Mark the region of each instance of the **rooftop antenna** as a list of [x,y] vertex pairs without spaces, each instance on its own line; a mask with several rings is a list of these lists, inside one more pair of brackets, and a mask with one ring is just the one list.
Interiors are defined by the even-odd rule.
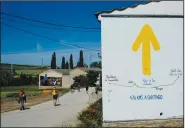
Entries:
[[43,65],[43,57],[42,59],[42,67]]

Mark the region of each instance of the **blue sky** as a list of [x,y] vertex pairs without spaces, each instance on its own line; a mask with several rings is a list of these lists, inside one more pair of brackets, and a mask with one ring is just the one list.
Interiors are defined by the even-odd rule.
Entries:
[[[97,12],[130,6],[137,3],[142,3],[140,2],[104,2],[58,2],[2,2],[2,12],[37,20],[58,24],[61,24],[71,26],[77,26],[95,28],[100,28],[101,25],[96,18],[94,14]],[[55,42],[33,35],[2,25],[1,41],[2,45],[1,50],[2,59],[2,63],[25,64],[40,65],[43,57],[44,65],[49,65],[51,60],[52,53],[56,51],[57,60],[57,64],[60,65],[62,56],[65,56],[67,60],[72,53],[75,65],[79,57],[79,51],[82,50],[84,51],[84,59],[85,63],[89,63],[89,56],[91,52],[92,61],[98,61],[97,52],[95,51],[90,51],[67,46],[62,44],[59,42]],[[92,30],[74,29],[43,24],[25,20],[12,17],[5,15],[1,15],[2,21],[7,24],[44,36],[67,43],[68,43],[88,48],[97,49],[101,49],[101,30]],[[63,30],[58,30],[42,28],[31,26],[29,25],[35,25],[41,26],[45,27],[60,28]]]

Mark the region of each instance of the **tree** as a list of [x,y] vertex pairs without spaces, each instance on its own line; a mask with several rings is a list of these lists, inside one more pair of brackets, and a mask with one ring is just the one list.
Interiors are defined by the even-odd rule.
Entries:
[[67,60],[65,67],[65,69],[69,69],[69,64]]
[[52,70],[53,66],[53,56],[52,54],[51,62],[51,66],[50,66]]
[[53,69],[56,69],[56,53],[54,51],[53,56]]
[[84,67],[88,67],[88,65],[84,63]]
[[81,49],[80,54],[79,63],[79,67],[84,67],[84,62],[83,55],[83,51]]
[[70,58],[70,63],[69,61],[70,65],[70,69],[73,69],[73,57],[71,53]]
[[78,75],[80,76],[75,76],[73,79],[76,87],[79,83],[81,87],[85,87],[87,85],[88,81],[87,77],[83,75]]
[[52,56],[51,65],[51,69],[56,69],[56,56],[55,51]]
[[76,67],[80,67],[80,64],[78,60],[77,65]]
[[62,57],[62,62],[61,69],[65,69],[65,57]]
[[92,86],[96,86],[97,79],[99,75],[99,72],[94,71],[90,71],[87,73],[88,85]]
[[101,68],[101,61],[97,62],[92,62],[90,65],[90,67],[99,68]]

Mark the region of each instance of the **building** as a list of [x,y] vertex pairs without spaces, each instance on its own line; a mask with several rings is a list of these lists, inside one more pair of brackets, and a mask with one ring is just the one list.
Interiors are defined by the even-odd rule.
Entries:
[[58,86],[60,88],[69,88],[74,81],[73,78],[80,75],[84,75],[84,76],[86,75],[88,71],[94,71],[101,72],[101,69],[99,68],[77,68],[73,69],[50,69],[43,72],[39,75],[39,89],[48,89],[53,87],[51,86],[44,86],[41,84],[44,78],[45,74],[47,74],[47,77],[50,78],[55,78],[59,79],[60,83]]
[[103,109],[103,121],[106,122],[137,120],[164,119],[174,117],[183,117],[183,77],[180,73],[178,76],[170,75],[171,70],[176,71],[175,67],[178,67],[179,73],[183,71],[183,20],[184,16],[183,11],[183,1],[171,1],[147,2],[135,5],[132,6],[103,11],[95,14],[98,20],[101,24],[101,28],[102,66],[102,85]]
[[68,69],[51,69],[47,70],[43,72],[40,74],[39,75],[39,89],[49,89],[53,87],[51,86],[44,86],[41,84],[43,79],[45,78],[43,77],[47,74],[48,79],[51,78],[60,79],[58,80],[59,84],[58,87],[61,88],[69,88],[71,84],[70,70]]

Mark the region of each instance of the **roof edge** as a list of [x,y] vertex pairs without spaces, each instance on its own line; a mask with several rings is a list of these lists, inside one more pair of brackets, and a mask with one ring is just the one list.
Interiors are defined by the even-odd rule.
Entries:
[[99,22],[101,22],[98,18],[99,15],[103,13],[108,13],[109,14],[115,11],[123,11],[129,8],[133,8],[131,9],[135,8],[140,5],[144,5],[155,2],[161,2],[161,0],[158,0],[154,1],[146,1],[146,3],[138,4],[136,4],[129,6],[121,8],[116,8],[108,11],[104,11],[98,12],[94,14],[96,18],[97,18]]

